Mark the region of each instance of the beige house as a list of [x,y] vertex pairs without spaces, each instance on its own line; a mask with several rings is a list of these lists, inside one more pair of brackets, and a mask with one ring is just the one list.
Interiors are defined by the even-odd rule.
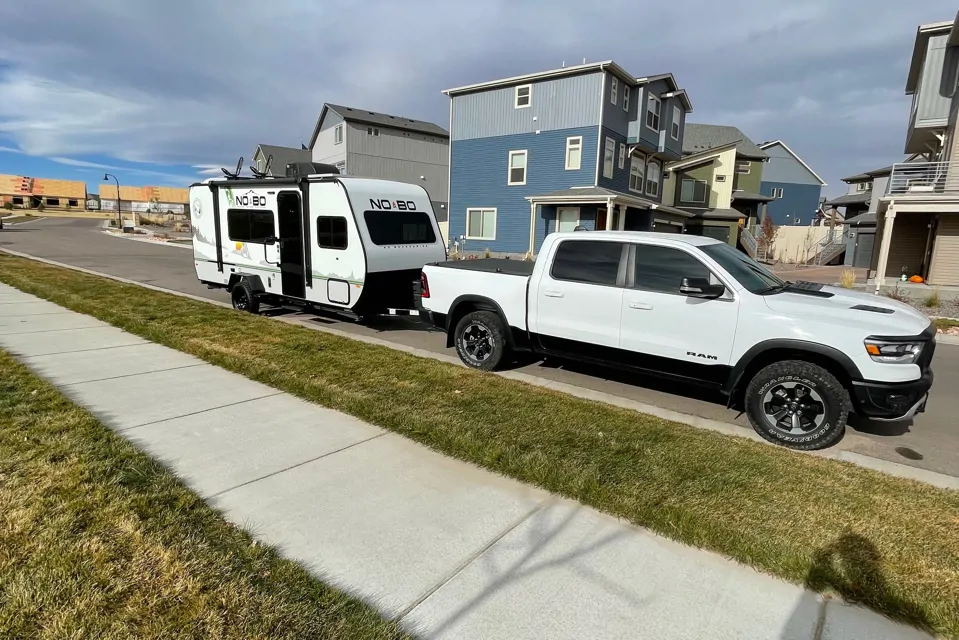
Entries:
[[0,207],[11,206],[16,209],[36,209],[41,206],[57,210],[84,209],[87,195],[85,183],[80,181],[57,180],[15,175],[0,175]]
[[[176,187],[134,186],[120,186],[119,191],[121,211],[132,211],[138,213],[161,213],[186,214],[189,200],[189,189]],[[117,211],[117,189],[115,185],[105,183],[100,186],[100,205],[102,211]]]
[[959,108],[959,15],[956,20],[919,26],[906,85],[906,93],[913,98],[904,152],[911,156],[909,162],[893,165],[889,180],[877,206],[877,239],[869,274],[878,289],[904,276],[920,275],[930,285],[959,285],[959,138],[956,134],[957,112]]

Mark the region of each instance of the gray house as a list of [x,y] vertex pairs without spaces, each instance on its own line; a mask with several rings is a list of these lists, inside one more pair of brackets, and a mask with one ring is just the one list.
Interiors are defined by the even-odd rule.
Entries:
[[[266,171],[268,176],[285,176],[286,166],[291,163],[311,161],[311,153],[308,149],[259,144],[252,157],[253,166],[259,171]],[[269,167],[266,166],[269,160]]]
[[446,234],[448,217],[447,208],[449,188],[448,176],[450,132],[435,124],[414,119],[326,103],[323,107],[313,132],[309,145],[312,161],[336,165],[342,173],[357,176],[386,179],[421,185],[427,190],[442,231]]

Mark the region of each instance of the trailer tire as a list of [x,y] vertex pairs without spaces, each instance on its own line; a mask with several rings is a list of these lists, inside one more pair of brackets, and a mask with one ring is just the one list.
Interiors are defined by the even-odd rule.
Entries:
[[750,380],[745,393],[745,408],[750,422],[756,432],[766,440],[792,449],[806,451],[822,449],[832,445],[843,436],[851,404],[848,391],[836,377],[824,368],[806,361],[790,360],[772,364],[762,369]]
[[248,280],[244,279],[236,283],[231,292],[231,299],[232,305],[235,310],[249,312],[247,313],[258,314],[260,305],[253,288]]
[[468,367],[484,371],[494,371],[508,354],[509,348],[504,324],[498,315],[492,311],[480,310],[467,314],[458,322],[454,332],[454,343],[459,357]]

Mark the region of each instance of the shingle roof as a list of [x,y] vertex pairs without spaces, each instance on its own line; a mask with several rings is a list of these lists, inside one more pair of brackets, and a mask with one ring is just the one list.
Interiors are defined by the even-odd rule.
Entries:
[[848,183],[853,182],[860,182],[870,180],[876,177],[881,177],[890,175],[893,167],[891,165],[886,167],[865,172],[844,178],[842,178],[843,181]]
[[876,213],[864,213],[844,221],[844,224],[857,226],[862,225],[873,225],[877,224],[877,218]]
[[698,153],[716,147],[736,143],[737,153],[750,158],[759,159],[765,159],[770,157],[736,127],[732,126],[686,123],[684,131],[683,154]]
[[713,209],[683,209],[692,214],[694,219],[737,220],[747,218],[746,214],[733,209],[721,208]]
[[844,206],[852,204],[868,204],[872,197],[872,192],[870,191],[860,193],[844,195],[831,200],[824,204],[828,206]]
[[776,199],[772,197],[741,190],[734,190],[732,194],[732,200],[754,201],[765,202],[770,202]]
[[262,144],[259,144],[258,147],[262,153],[265,161],[272,155],[273,159],[270,166],[270,173],[275,176],[284,176],[286,173],[286,168],[287,164],[299,162],[309,162],[313,159],[310,151],[296,148]]
[[392,115],[327,103],[323,107],[328,108],[341,116],[344,120],[372,125],[376,125],[395,128],[443,137],[449,137],[449,131],[433,123]]

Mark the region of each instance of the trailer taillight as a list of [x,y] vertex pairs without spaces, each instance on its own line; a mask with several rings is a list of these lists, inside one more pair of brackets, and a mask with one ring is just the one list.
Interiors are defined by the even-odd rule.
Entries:
[[427,276],[425,272],[421,272],[421,298],[429,298],[430,294],[428,280]]

